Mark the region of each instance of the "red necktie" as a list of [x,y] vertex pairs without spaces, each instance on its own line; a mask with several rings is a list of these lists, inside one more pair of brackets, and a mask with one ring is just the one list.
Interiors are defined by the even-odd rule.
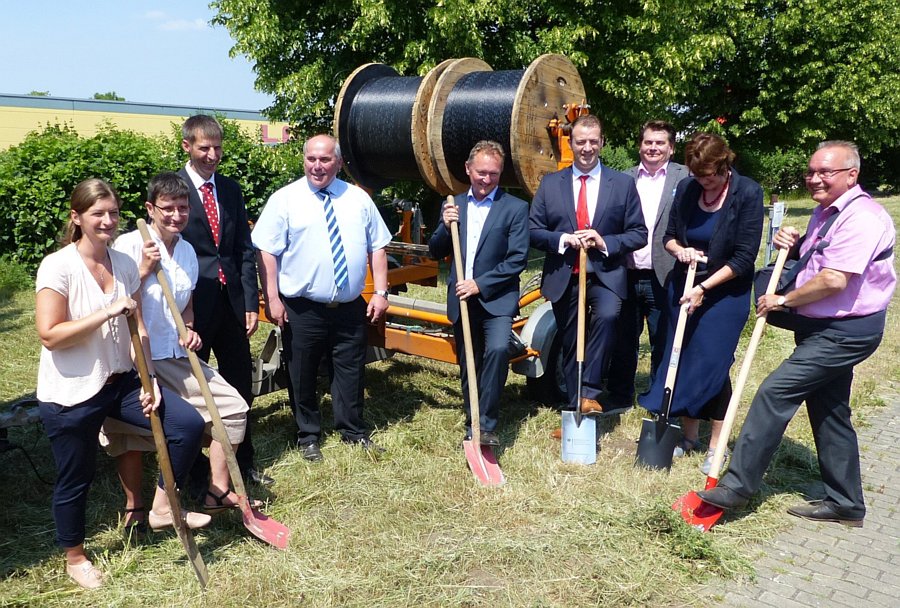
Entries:
[[[587,183],[588,175],[583,175],[579,176],[581,182],[576,210],[576,230],[586,229],[590,226],[590,222],[587,204]],[[573,273],[579,273],[579,268],[578,259],[576,256],[576,261],[573,267]]]
[[[216,201],[213,192],[213,184],[210,182],[206,182],[199,188],[203,195],[202,199],[202,203],[208,219],[215,245],[218,248],[220,240],[220,230],[218,213]],[[224,273],[220,263],[218,265],[218,277],[220,282],[224,285],[226,281]]]

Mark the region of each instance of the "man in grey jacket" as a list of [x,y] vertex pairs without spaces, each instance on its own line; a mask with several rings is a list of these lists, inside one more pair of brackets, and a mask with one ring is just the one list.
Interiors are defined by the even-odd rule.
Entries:
[[640,164],[625,172],[635,179],[648,232],[648,244],[627,257],[627,277],[628,297],[623,301],[617,327],[617,336],[608,371],[607,389],[610,394],[606,401],[610,413],[626,410],[633,406],[640,336],[646,319],[651,350],[651,383],[659,366],[665,347],[666,336],[664,314],[665,285],[674,264],[674,258],[666,252],[662,242],[677,184],[689,174],[687,167],[670,161],[675,145],[675,128],[666,121],[652,120],[643,125],[639,140]]

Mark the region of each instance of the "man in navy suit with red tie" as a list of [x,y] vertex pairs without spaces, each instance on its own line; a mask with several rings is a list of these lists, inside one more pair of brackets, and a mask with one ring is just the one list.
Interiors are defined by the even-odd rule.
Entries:
[[[257,270],[246,210],[240,187],[235,181],[216,172],[222,157],[222,127],[214,117],[203,115],[195,115],[187,119],[182,128],[182,147],[189,156],[188,163],[177,173],[191,186],[189,195],[190,211],[188,223],[181,234],[194,248],[199,262],[199,278],[192,297],[196,331],[204,343],[197,356],[208,362],[211,352],[215,354],[218,370],[251,406],[253,398],[251,386],[252,367],[249,338],[257,330],[259,304]],[[255,469],[249,415],[245,437],[236,454],[244,479],[268,485],[275,481]],[[204,459],[199,459],[191,476],[192,487],[200,484],[199,475]]]
[[577,374],[575,351],[577,341],[578,261],[580,249],[587,249],[587,289],[588,324],[583,375],[582,412],[589,415],[604,412],[599,400],[602,373],[615,337],[616,320],[627,291],[625,255],[646,245],[648,232],[643,217],[639,196],[633,178],[599,163],[599,153],[603,144],[601,123],[595,115],[578,117],[573,125],[570,142],[574,155],[574,166],[544,176],[533,201],[530,213],[530,241],[532,247],[545,252],[541,292],[552,304],[557,326],[561,333],[569,409],[575,409],[577,394]]

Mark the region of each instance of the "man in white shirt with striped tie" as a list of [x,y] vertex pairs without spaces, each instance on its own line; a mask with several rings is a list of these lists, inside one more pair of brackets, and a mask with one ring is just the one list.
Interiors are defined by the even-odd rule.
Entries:
[[[370,197],[362,189],[336,178],[342,164],[340,149],[334,138],[325,134],[312,137],[304,145],[304,177],[276,191],[269,199],[252,233],[253,244],[257,251],[267,317],[282,328],[292,390],[292,405],[298,428],[297,444],[307,461],[320,461],[321,417],[316,389],[316,375],[322,358],[330,353],[333,366],[331,385],[335,428],[346,442],[359,444],[369,450],[382,451],[369,437],[370,431],[362,419],[366,346],[366,322],[379,322],[388,307],[387,258],[384,248],[390,241],[391,234]],[[367,267],[371,267],[375,290],[367,305],[361,294],[365,284]]]

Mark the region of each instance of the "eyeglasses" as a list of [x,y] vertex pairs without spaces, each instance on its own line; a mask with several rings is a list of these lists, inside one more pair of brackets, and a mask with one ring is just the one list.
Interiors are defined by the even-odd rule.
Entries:
[[170,217],[175,216],[176,212],[183,216],[189,215],[189,206],[179,206],[161,207],[154,204],[153,206],[162,213],[165,217]]
[[836,176],[837,174],[855,169],[855,167],[851,167],[847,168],[830,170],[808,170],[804,175],[804,180],[811,180],[814,176],[818,176],[822,180],[829,180]]

